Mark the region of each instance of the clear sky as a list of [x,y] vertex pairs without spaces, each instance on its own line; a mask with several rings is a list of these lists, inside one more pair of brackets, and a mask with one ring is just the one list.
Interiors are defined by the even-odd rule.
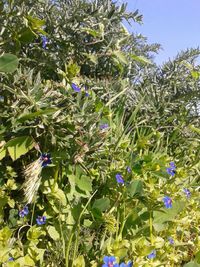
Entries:
[[163,49],[160,51],[159,55],[156,56],[155,61],[160,64],[168,60],[169,57],[174,58],[179,51],[189,48],[193,47],[194,48],[200,46],[200,0],[125,0],[122,2],[128,2],[128,11],[133,11],[139,9],[140,13],[143,14],[143,25],[133,24],[132,29],[135,32],[140,33],[147,37],[150,43],[156,42],[161,44]]

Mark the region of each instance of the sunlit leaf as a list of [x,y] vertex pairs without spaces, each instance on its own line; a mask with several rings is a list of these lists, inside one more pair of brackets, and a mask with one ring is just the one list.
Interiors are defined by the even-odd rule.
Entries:
[[19,62],[18,57],[12,54],[6,53],[1,56],[0,57],[0,72],[11,73],[13,72],[17,69]]
[[16,160],[17,159],[21,156],[25,154],[34,147],[35,142],[33,138],[28,136],[20,136],[22,137],[17,137],[7,142],[5,146],[8,150],[10,157],[11,155],[12,160]]

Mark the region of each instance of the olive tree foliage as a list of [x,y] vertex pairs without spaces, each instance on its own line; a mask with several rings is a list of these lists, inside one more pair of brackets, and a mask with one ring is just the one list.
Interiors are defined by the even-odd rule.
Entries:
[[[126,76],[127,71],[125,66],[130,65],[134,70],[137,62],[131,57],[136,55],[149,57],[151,51],[157,51],[159,45],[147,45],[146,40],[140,36],[130,35],[123,25],[123,20],[130,21],[141,22],[142,16],[138,14],[138,11],[132,12],[126,12],[126,4],[118,5],[109,0],[103,1],[34,1],[20,1],[3,1],[1,4],[1,40],[1,52],[9,51],[20,56],[22,66],[28,66],[35,69],[35,71],[40,71],[49,78],[54,79],[58,79],[58,68],[64,71],[64,66],[71,60],[80,67],[80,74],[89,77],[102,78],[116,77]],[[41,45],[41,34],[48,38],[48,48],[44,50]],[[122,51],[126,50],[126,56]],[[38,65],[38,59],[40,60]]]
[[[111,104],[117,106],[119,98],[114,96],[131,90],[132,82],[150,61],[152,54],[158,51],[159,45],[148,45],[145,38],[129,33],[123,24],[124,21],[141,23],[142,18],[138,11],[128,12],[125,4],[118,5],[109,0],[105,1],[27,1],[3,0],[0,6],[0,53],[18,56],[19,66],[16,73],[1,73],[0,79],[2,100],[0,104],[2,112],[1,124],[6,126],[3,130],[6,141],[17,133],[22,134],[33,134],[39,136],[47,131],[53,140],[53,144],[58,145],[55,140],[59,135],[59,144],[63,144],[65,130],[56,132],[55,121],[41,119],[40,114],[52,114],[59,108],[65,107],[65,112],[70,113],[67,109],[68,97],[65,88],[71,87],[72,82],[96,92],[103,101],[111,100]],[[33,128],[30,124],[29,117],[20,120],[21,116],[30,115],[33,120]],[[51,128],[52,132],[45,128]],[[35,126],[39,124],[40,128]]]

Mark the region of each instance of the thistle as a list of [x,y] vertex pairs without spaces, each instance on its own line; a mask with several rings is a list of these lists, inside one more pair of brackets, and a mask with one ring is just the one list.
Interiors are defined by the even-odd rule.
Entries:
[[50,154],[42,153],[44,154],[41,154],[40,158],[35,161],[31,163],[25,168],[24,173],[25,181],[22,187],[24,191],[25,199],[26,204],[27,204],[31,203],[33,199],[36,195],[40,185],[41,180],[41,176],[42,168],[46,166],[51,163],[51,161]]

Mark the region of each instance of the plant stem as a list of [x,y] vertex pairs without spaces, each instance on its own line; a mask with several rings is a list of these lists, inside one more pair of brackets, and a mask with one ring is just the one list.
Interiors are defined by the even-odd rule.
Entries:
[[65,259],[65,267],[69,267],[69,253],[72,241],[74,234],[74,233],[72,230],[71,232],[68,243],[66,248]]
[[31,227],[33,224],[33,220],[35,209],[36,201],[36,197],[33,204],[33,208],[31,218]]
[[150,211],[149,223],[150,231],[150,237],[151,245],[153,245],[153,224],[152,215],[152,211]]
[[69,261],[69,252],[72,240],[75,233],[76,230],[76,236],[75,241],[73,254],[72,261],[72,267],[73,265],[74,260],[75,262],[76,255],[78,248],[79,237],[80,229],[80,222],[83,215],[86,209],[94,195],[96,194],[97,190],[95,190],[95,192],[91,195],[83,209],[80,214],[76,225],[75,226],[72,231],[70,237],[66,251],[66,267],[70,266],[68,265]]

